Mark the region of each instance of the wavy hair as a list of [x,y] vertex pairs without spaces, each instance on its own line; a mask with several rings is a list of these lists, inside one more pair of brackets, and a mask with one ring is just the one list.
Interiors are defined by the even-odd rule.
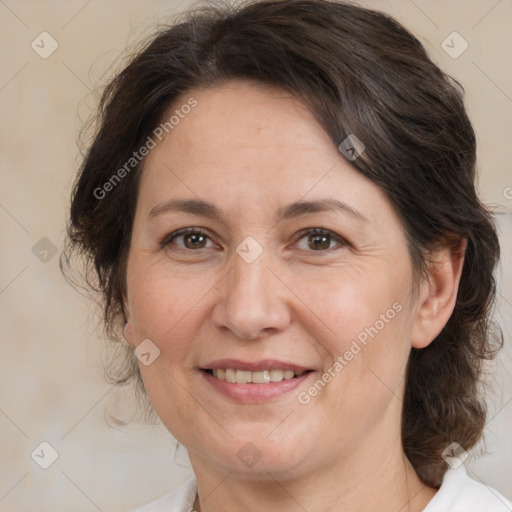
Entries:
[[81,258],[87,286],[96,291],[101,301],[106,336],[114,343],[107,378],[118,384],[135,383],[140,398],[145,396],[137,361],[130,347],[118,343],[118,326],[124,322],[123,299],[126,283],[126,263],[143,160],[110,191],[106,200],[98,200],[97,192],[149,137],[177,96],[190,89],[218,85],[237,78],[278,87],[303,101],[337,147],[351,133],[363,141],[367,150],[350,165],[386,192],[403,225],[417,278],[425,277],[430,254],[435,249],[467,239],[467,249],[454,312],[440,334],[425,349],[410,349],[402,417],[402,447],[423,483],[438,488],[447,467],[440,453],[454,440],[468,451],[482,436],[486,413],[481,384],[485,360],[494,357],[503,342],[502,334],[494,347],[490,318],[496,291],[494,270],[499,258],[499,244],[492,216],[478,198],[475,189],[476,144],[474,131],[465,111],[462,86],[432,62],[420,41],[389,15],[348,3],[323,0],[253,0],[232,5],[220,1],[186,11],[170,25],[159,28],[105,87],[96,116],[97,129],[87,149],[73,189],[66,245],[61,258],[61,270],[69,276],[74,258]]

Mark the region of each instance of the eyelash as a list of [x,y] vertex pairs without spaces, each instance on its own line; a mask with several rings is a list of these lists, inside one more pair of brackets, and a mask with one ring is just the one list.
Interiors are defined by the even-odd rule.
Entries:
[[[349,244],[344,238],[329,230],[321,228],[309,228],[311,229],[304,230],[300,232],[300,236],[297,241],[302,239],[309,235],[325,236],[329,236],[332,241],[338,241],[340,248]],[[197,234],[206,237],[211,240],[209,234],[205,231],[199,228],[185,228],[172,233],[166,236],[161,241],[159,246],[163,249],[177,238],[185,236],[189,234]],[[328,253],[332,252],[335,248],[315,251],[313,250],[308,252]],[[179,247],[180,250],[187,251],[196,251],[193,249]],[[207,248],[199,248],[203,250]]]

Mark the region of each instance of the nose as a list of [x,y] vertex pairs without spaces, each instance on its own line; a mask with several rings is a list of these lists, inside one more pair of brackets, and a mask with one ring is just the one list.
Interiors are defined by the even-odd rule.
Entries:
[[237,253],[234,254],[232,266],[219,284],[220,292],[212,313],[212,320],[217,328],[230,331],[240,339],[251,340],[259,339],[272,333],[284,330],[290,322],[290,313],[289,306],[292,293],[282,281],[277,271],[272,268],[270,258],[266,256],[267,250],[266,250],[255,260],[249,263]]

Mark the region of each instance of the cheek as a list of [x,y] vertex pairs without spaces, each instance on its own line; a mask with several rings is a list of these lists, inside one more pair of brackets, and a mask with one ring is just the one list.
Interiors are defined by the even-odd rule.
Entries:
[[186,439],[186,426],[193,423],[198,414],[195,402],[190,400],[189,387],[182,385],[191,377],[196,360],[197,354],[192,347],[201,323],[200,312],[205,303],[201,299],[209,288],[206,282],[207,276],[181,278],[172,273],[172,269],[163,270],[156,265],[136,267],[135,261],[128,274],[128,284],[130,308],[134,331],[137,343],[149,338],[160,350],[158,358],[154,363],[148,366],[138,363],[145,389],[156,411],[169,430],[180,439]]
[[349,278],[345,276],[332,279],[322,285],[308,287],[306,295],[313,311],[317,315],[319,322],[324,325],[324,332],[328,334],[325,339],[329,346],[329,353],[337,355],[349,349],[352,341],[356,340],[362,345],[370,339],[385,332],[389,332],[397,327],[397,320],[404,316],[402,302],[404,293],[391,283],[367,278]]
[[[385,397],[397,392],[402,382],[403,374],[410,349],[411,313],[405,303],[407,295],[405,275],[401,280],[393,281],[382,277],[379,281],[355,276],[351,279],[346,275],[342,278],[329,280],[329,284],[309,288],[308,296],[311,307],[318,317],[316,333],[326,333],[317,339],[325,351],[323,359],[323,371],[332,377],[331,392],[343,393],[344,399],[339,404],[344,407],[357,408],[363,404],[385,402]],[[333,398],[325,394],[324,400]]]
[[160,339],[167,330],[171,329],[175,318],[188,307],[188,295],[193,285],[189,284],[185,286],[174,277],[172,269],[165,270],[159,262],[153,263],[144,260],[135,256],[128,266],[128,273],[127,277],[129,301],[131,314],[135,328],[146,337]]
[[138,342],[148,338],[161,349],[161,362],[168,364],[178,362],[183,363],[192,353],[190,348],[204,318],[204,308],[209,303],[208,296],[216,282],[215,276],[205,272],[188,273],[187,276],[180,276],[178,272],[155,265],[149,268],[138,267],[134,263],[132,273],[128,275],[128,283],[130,310],[136,338]]

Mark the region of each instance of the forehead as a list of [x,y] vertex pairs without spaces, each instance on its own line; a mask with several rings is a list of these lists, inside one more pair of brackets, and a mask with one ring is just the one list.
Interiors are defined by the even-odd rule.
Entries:
[[150,152],[145,162],[140,191],[143,203],[148,211],[158,203],[174,198],[194,197],[206,199],[223,207],[232,204],[234,211],[242,207],[257,210],[263,207],[273,209],[272,213],[281,206],[302,199],[313,200],[329,196],[364,208],[388,202],[381,190],[352,168],[306,106],[298,99],[281,90],[243,82],[233,82],[218,87],[186,91],[168,110],[163,118],[168,118],[193,98],[197,105],[187,114],[182,116],[166,137]]
[[261,163],[273,161],[274,165],[292,161],[299,161],[304,157],[304,153],[320,155],[328,152],[332,155],[334,145],[325,132],[318,124],[313,115],[299,99],[279,89],[252,83],[236,81],[212,88],[190,91],[177,100],[169,110],[168,114],[180,109],[180,105],[184,105],[188,98],[192,97],[198,102],[191,113],[179,122],[162,144],[162,149],[170,145],[169,151],[180,149],[174,156],[177,160],[185,160],[192,166],[197,163],[204,164],[204,159],[222,163],[224,167],[245,165],[251,167]]

